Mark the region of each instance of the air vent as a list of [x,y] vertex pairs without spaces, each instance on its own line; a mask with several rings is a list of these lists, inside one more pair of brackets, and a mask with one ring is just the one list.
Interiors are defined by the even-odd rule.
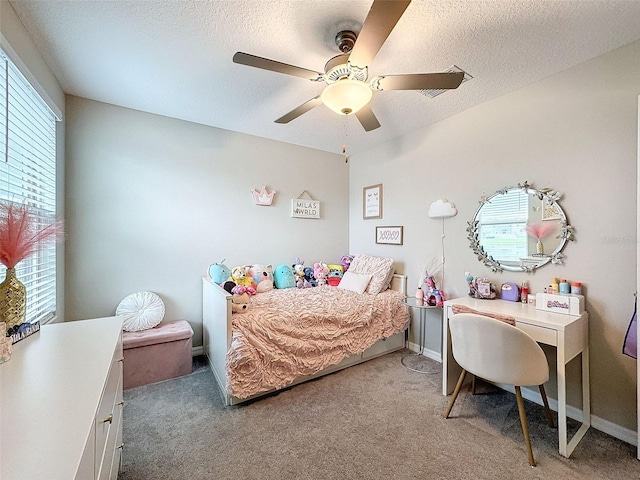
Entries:
[[[417,91],[421,94],[433,98],[443,93],[450,91],[449,89],[425,89]],[[442,73],[451,73],[460,72],[464,73],[464,77],[461,83],[464,83],[469,80],[473,78],[471,75],[466,72],[455,65],[453,65]]]

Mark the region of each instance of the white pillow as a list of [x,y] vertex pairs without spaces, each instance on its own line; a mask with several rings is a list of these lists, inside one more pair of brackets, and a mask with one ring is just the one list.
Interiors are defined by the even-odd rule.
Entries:
[[356,273],[366,274],[370,274],[372,278],[366,289],[367,293],[375,295],[387,289],[391,281],[394,271],[393,264],[394,260],[391,258],[385,258],[362,254],[357,254],[353,259],[349,267],[348,273],[352,271]]
[[165,307],[163,302],[157,294],[146,291],[142,291],[127,296],[121,301],[116,310],[116,315],[124,317],[123,331],[139,331],[149,329],[158,325],[164,317],[165,311]]
[[338,287],[355,292],[360,294],[364,293],[371,280],[372,275],[368,274],[362,274],[349,271],[345,272],[338,286]]

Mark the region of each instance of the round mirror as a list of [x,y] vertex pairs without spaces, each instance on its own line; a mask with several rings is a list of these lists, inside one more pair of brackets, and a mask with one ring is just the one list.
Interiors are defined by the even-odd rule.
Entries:
[[564,256],[562,252],[567,242],[574,239],[573,228],[567,224],[567,218],[558,201],[563,194],[549,189],[537,189],[526,182],[515,187],[505,188],[488,197],[483,197],[472,221],[468,223],[467,230],[472,249],[482,263],[494,271],[525,271],[530,272],[548,263],[561,264]]

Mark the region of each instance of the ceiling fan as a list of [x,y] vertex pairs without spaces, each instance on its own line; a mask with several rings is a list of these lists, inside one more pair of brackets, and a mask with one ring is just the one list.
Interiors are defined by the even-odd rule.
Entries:
[[341,31],[336,36],[336,43],[342,53],[330,59],[325,66],[323,73],[237,51],[232,58],[235,63],[299,77],[316,82],[323,82],[327,84],[321,94],[307,101],[275,121],[277,123],[286,124],[317,106],[324,104],[337,113],[343,115],[355,114],[365,131],[371,131],[381,126],[369,104],[373,91],[394,90],[433,90],[455,89],[461,84],[464,78],[464,72],[425,73],[377,76],[367,82],[369,66],[410,3],[410,0],[374,0],[369,12],[358,35],[352,31]]

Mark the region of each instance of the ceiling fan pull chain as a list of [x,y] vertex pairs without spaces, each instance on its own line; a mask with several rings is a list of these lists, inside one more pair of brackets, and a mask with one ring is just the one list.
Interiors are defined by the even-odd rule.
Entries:
[[345,163],[348,163],[349,159],[349,155],[347,154],[347,150],[348,130],[348,118],[345,114],[343,121],[344,121],[345,137],[344,143],[342,149],[342,153],[344,154],[345,158]]

